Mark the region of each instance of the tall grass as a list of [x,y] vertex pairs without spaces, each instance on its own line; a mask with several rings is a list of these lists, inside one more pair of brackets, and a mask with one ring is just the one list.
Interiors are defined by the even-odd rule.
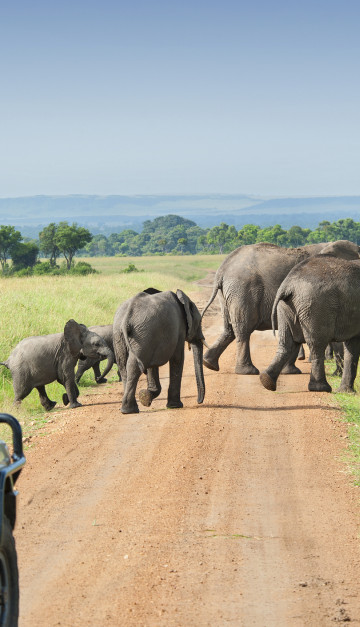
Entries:
[[[345,456],[345,460],[349,469],[354,478],[354,483],[360,487],[360,397],[358,391],[360,388],[359,373],[355,381],[356,394],[342,393],[332,395],[341,411],[343,420],[348,424],[348,435],[349,441]],[[340,378],[331,374],[334,370],[334,363],[328,360],[326,367],[327,379],[335,391],[340,385]]]
[[[1,291],[0,308],[0,361],[5,361],[18,342],[26,337],[61,332],[66,322],[71,318],[88,326],[112,323],[115,311],[120,304],[138,292],[150,286],[163,290],[175,290],[179,288],[187,292],[195,289],[194,281],[205,276],[208,269],[217,269],[223,257],[218,256],[176,257],[110,258],[92,258],[88,260],[99,273],[85,276],[60,276],[50,277],[44,276],[17,278],[0,278]],[[0,411],[11,413],[20,419],[26,431],[31,420],[36,428],[36,420],[41,425],[44,418],[44,411],[39,401],[38,392],[34,389],[18,408],[14,409],[11,373],[4,366],[0,366]],[[56,382],[47,386],[47,391],[50,398],[62,404],[63,387]],[[81,386],[85,387],[95,383],[90,371],[81,379]],[[139,271],[128,274],[120,273],[132,262]],[[114,368],[112,377],[116,380],[116,372]]]

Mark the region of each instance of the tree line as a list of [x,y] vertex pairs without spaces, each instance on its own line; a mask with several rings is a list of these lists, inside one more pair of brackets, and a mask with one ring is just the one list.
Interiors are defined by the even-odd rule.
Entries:
[[[67,222],[51,223],[42,229],[37,240],[27,240],[12,226],[0,226],[0,263],[3,274],[18,274],[76,272],[83,274],[93,271],[90,265],[79,261],[74,264],[74,257],[163,255],[204,254],[228,253],[242,245],[264,242],[272,243],[285,247],[297,247],[314,243],[344,239],[360,244],[360,223],[350,218],[341,219],[335,222],[323,221],[313,230],[295,226],[285,231],[279,224],[263,228],[249,223],[238,230],[233,226],[225,223],[209,228],[200,228],[194,221],[175,215],[168,215],[145,221],[141,233],[128,229],[107,236],[100,234],[93,236],[89,230],[74,223],[70,226]],[[45,257],[48,261],[39,263],[39,256]],[[59,265],[62,256],[65,260]],[[8,263],[11,258],[13,264]]]

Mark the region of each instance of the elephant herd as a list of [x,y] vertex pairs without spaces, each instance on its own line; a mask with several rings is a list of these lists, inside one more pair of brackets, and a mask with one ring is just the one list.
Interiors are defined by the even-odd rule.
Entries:
[[[310,391],[332,391],[325,377],[324,360],[326,347],[335,342],[343,364],[340,391],[352,391],[360,352],[360,247],[346,239],[334,242],[288,249],[265,243],[242,246],[228,255],[216,272],[212,294],[201,316],[196,304],[181,290],[162,292],[154,288],[148,288],[121,304],[116,311],[112,325],[87,327],[71,319],[67,322],[62,333],[25,338],[15,347],[6,361],[0,363],[11,370],[15,402],[20,403],[35,387],[38,391],[41,404],[47,412],[56,404],[47,397],[45,386],[55,380],[65,387],[63,402],[73,408],[80,406],[78,383],[85,370],[93,368],[96,381],[101,384],[116,360],[119,376],[124,388],[121,410],[123,414],[139,412],[135,394],[140,375],[147,374],[147,388],[140,391],[137,398],[147,408],[161,392],[159,367],[169,362],[168,408],[182,408],[180,396],[185,341],[192,348],[199,403],[203,403],[205,392],[203,365],[212,370],[219,371],[219,358],[230,343],[236,339],[236,355],[235,374],[259,374],[250,354],[250,335],[255,330],[278,329],[278,346],[276,354],[267,369],[259,375],[262,385],[269,390],[275,390],[280,373],[295,374],[301,372],[294,363],[304,342],[309,346],[311,359]],[[204,336],[202,330],[202,318],[217,295],[220,300],[224,325],[223,333],[203,355]],[[102,359],[108,359],[105,371],[101,374],[99,364]]]
[[[11,371],[13,383],[15,403],[19,403],[34,389],[38,390],[40,401],[45,410],[50,411],[56,403],[49,399],[44,386],[56,380],[66,388],[62,401],[73,409],[82,405],[78,402],[79,390],[77,384],[85,370],[93,366],[96,382],[102,383],[116,360],[119,376],[123,383],[124,390],[121,413],[135,413],[139,411],[135,396],[136,387],[141,373],[147,373],[147,389],[141,390],[139,396],[143,405],[148,406],[161,392],[159,367],[169,362],[170,376],[168,391],[167,408],[178,408],[183,406],[180,397],[181,382],[184,360],[185,341],[192,347],[198,393],[198,403],[202,403],[205,395],[205,386],[202,360],[204,338],[201,327],[201,315],[195,304],[182,290],[162,292],[154,288],[148,288],[121,304],[115,314],[113,325],[107,325],[89,328],[71,319],[67,322],[62,333],[28,337],[19,342],[6,361],[0,362]],[[104,372],[100,373],[99,362],[107,358],[107,366]],[[75,368],[79,359],[79,365],[75,374]]]

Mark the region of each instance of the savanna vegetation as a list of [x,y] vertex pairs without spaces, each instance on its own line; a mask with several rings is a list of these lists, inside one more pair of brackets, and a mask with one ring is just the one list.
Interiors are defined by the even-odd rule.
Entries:
[[[95,273],[83,276],[69,274],[62,276],[36,276],[0,278],[1,285],[0,314],[2,322],[0,329],[0,361],[5,361],[18,342],[27,336],[51,334],[62,331],[66,322],[71,318],[88,326],[99,324],[111,324],[116,310],[119,304],[145,288],[151,286],[164,290],[181,288],[186,292],[194,290],[194,281],[206,275],[209,269],[216,269],[222,260],[221,256],[199,256],[195,259],[188,257],[182,259],[178,257],[110,258],[98,258],[94,259]],[[51,419],[51,414],[45,413],[39,402],[38,392],[34,389],[15,412],[24,426],[25,435],[32,429],[41,428],[44,420]],[[10,371],[0,365],[0,407],[3,412],[14,413],[12,381]],[[63,387],[57,383],[53,383],[46,387],[50,398],[57,401],[62,408]],[[93,372],[88,371],[81,380],[80,384],[82,389],[94,386]],[[135,265],[138,271],[123,272],[131,265]],[[117,380],[115,367],[108,380]]]
[[24,276],[46,274],[58,275],[71,273],[84,275],[94,272],[93,264],[77,258],[88,257],[92,259],[99,257],[137,257],[174,255],[178,256],[206,254],[225,254],[242,245],[267,242],[286,247],[296,247],[313,243],[346,239],[360,244],[360,224],[349,218],[333,222],[323,221],[313,230],[295,226],[285,231],[279,224],[264,228],[248,223],[238,230],[233,226],[222,222],[219,226],[203,229],[190,220],[176,215],[168,215],[145,221],[141,233],[128,229],[106,236],[102,234],[93,235],[83,227],[65,222],[51,223],[40,231],[38,239],[25,241],[20,232],[12,226],[0,226],[0,263],[3,276]]

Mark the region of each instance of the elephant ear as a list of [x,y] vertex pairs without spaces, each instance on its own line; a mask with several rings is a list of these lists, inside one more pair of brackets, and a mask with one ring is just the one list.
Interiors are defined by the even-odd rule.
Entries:
[[177,297],[184,307],[185,311],[188,328],[187,338],[191,338],[193,334],[193,326],[194,322],[192,314],[190,308],[190,300],[188,297],[182,290],[178,289],[176,293]]
[[81,349],[83,341],[82,340],[84,332],[84,325],[77,323],[74,319],[70,319],[65,325],[64,330],[64,337],[69,347],[70,352],[74,357],[78,357]]

